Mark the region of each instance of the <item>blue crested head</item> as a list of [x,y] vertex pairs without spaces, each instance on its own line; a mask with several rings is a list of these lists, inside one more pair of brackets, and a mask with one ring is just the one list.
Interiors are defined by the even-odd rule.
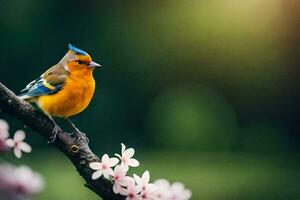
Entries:
[[68,46],[69,50],[73,51],[75,54],[83,55],[87,55],[88,54],[84,51],[73,46],[74,45],[69,44]]

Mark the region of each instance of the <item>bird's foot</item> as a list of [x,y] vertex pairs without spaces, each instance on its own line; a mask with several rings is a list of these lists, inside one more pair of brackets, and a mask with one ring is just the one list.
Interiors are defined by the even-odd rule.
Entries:
[[85,133],[81,132],[69,118],[67,118],[67,119],[72,127],[73,127],[73,133],[72,131],[71,135],[77,138],[77,142],[78,142],[82,139],[84,138],[87,142],[88,143],[89,143],[89,139],[87,137]]
[[71,135],[74,135],[74,137],[77,137],[77,142],[83,138],[87,141],[88,144],[89,142],[89,140],[85,133],[81,132],[78,128],[74,128],[74,129]]
[[52,143],[56,140],[57,136],[60,132],[63,132],[61,128],[56,124],[55,124],[53,129],[52,134],[49,138],[48,143]]

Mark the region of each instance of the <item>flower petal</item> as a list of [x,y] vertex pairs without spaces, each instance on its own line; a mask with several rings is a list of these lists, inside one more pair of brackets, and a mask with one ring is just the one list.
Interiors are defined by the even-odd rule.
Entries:
[[21,150],[18,148],[14,148],[13,153],[14,151],[14,155],[18,158],[21,158],[22,154]]
[[140,177],[135,174],[133,174],[134,179],[138,185],[143,185],[143,181]]
[[104,154],[102,157],[101,162],[103,163],[107,163],[109,161],[109,157],[108,154]]
[[123,153],[123,156],[126,156],[128,158],[134,157],[133,156],[135,152],[136,151],[132,148],[128,148],[130,149],[126,149]]
[[114,176],[125,177],[125,176],[127,172],[127,171],[124,170],[121,166],[122,165],[117,165],[114,169]]
[[180,195],[182,199],[187,200],[191,198],[192,194],[190,190],[186,189],[180,194],[182,195]]
[[165,190],[169,189],[170,185],[169,181],[168,181],[165,179],[159,179],[155,181],[154,184],[160,188]]
[[98,162],[93,162],[89,164],[89,167],[94,170],[100,170],[102,167],[102,163]]
[[0,141],[2,139],[3,140],[8,138],[9,136],[9,132],[7,131],[3,131],[1,132],[0,130]]
[[113,186],[113,190],[115,194],[118,194],[120,190],[120,185],[115,183]]
[[10,147],[14,147],[15,145],[15,141],[14,143],[13,139],[7,139],[6,141],[6,145]]
[[148,170],[144,172],[142,176],[142,180],[144,184],[148,184],[150,180],[150,174]]
[[152,193],[156,191],[157,190],[157,186],[156,185],[152,183],[149,183],[148,182],[147,187],[148,192]]
[[124,189],[119,190],[119,193],[124,196],[126,196],[130,193],[129,192],[128,190],[124,188]]
[[171,185],[171,190],[177,193],[178,192],[179,193],[183,191],[184,189],[184,185],[180,182],[176,182]]
[[123,155],[124,150],[125,152],[126,147],[122,142],[121,145],[121,152]]
[[107,163],[107,164],[109,167],[113,167],[118,164],[119,160],[120,159],[114,158],[110,158]]
[[19,149],[27,153],[30,153],[32,150],[31,146],[28,144],[24,142],[20,142],[18,145]]
[[142,190],[142,186],[138,185],[134,185],[132,188],[133,191],[137,194],[141,192]]
[[122,159],[121,155],[117,154],[113,154],[116,156],[121,160],[122,160]]
[[113,173],[113,170],[110,168],[106,168],[108,169],[103,170],[103,176],[107,179],[109,179],[111,175],[112,177]]
[[9,128],[9,126],[7,122],[5,120],[1,119],[0,120],[0,132],[4,131],[7,132],[8,132]]
[[24,140],[25,138],[25,132],[22,130],[17,130],[15,133],[14,137],[14,141],[16,142],[20,142]]
[[100,170],[97,171],[92,174],[92,179],[95,180],[101,177],[102,175],[102,171]]
[[129,170],[129,166],[123,162],[121,162],[121,165],[120,165],[123,170],[127,172]]
[[4,140],[8,138],[9,137],[9,133],[7,131],[3,131],[1,132],[0,130],[0,140]]
[[128,161],[128,165],[132,167],[138,167],[139,166],[139,162],[135,159],[129,159]]
[[119,183],[120,185],[124,186],[128,186],[131,182],[131,180],[132,182],[131,177],[126,176],[120,180]]

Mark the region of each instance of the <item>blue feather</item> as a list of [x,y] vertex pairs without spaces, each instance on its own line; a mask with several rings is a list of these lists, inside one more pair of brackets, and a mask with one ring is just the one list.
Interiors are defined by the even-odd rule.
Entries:
[[53,94],[57,92],[62,88],[63,84],[59,85],[56,85],[54,89],[50,89],[45,86],[43,82],[44,82],[44,80],[43,78],[39,78],[33,83],[26,89],[25,87],[25,90],[23,94],[21,94],[21,96],[24,95],[31,97],[33,97],[45,95],[49,95]]
[[70,50],[76,53],[76,54],[83,55],[87,55],[87,53],[86,52],[75,47],[70,44],[68,46]]

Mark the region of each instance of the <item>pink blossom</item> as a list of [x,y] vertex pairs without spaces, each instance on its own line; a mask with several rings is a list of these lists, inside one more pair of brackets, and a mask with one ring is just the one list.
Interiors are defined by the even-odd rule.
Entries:
[[43,190],[45,185],[44,180],[41,175],[37,173],[32,171],[29,167],[23,165],[19,167],[16,167],[10,164],[5,163],[1,163],[3,164],[0,164],[0,195],[1,199],[18,200],[23,199],[27,199],[33,195],[38,193],[42,191]]
[[126,149],[126,147],[122,142],[121,144],[122,148],[121,153],[121,155],[117,154],[114,154],[121,159],[121,166],[124,167],[124,168],[127,172],[129,168],[129,166],[134,167],[135,167],[139,166],[139,162],[136,159],[132,158],[134,156],[135,150],[132,148]]
[[172,184],[170,188],[171,193],[171,197],[170,200],[186,200],[190,199],[192,195],[190,190],[186,189],[185,188],[183,184],[179,182],[176,182]]
[[16,179],[21,185],[25,185],[27,186],[27,190],[29,194],[33,194],[38,193],[42,191],[44,187],[44,181],[42,177],[39,173],[33,172],[28,166],[22,165],[21,166],[15,169],[15,175]]
[[14,148],[14,154],[17,158],[21,158],[22,154],[22,150],[23,151],[27,153],[31,152],[32,149],[30,145],[22,141],[25,139],[25,132],[21,130],[17,130],[15,134],[13,139],[7,139],[6,143],[9,147]]
[[[106,179],[110,179],[113,184],[113,192],[116,194],[120,194],[126,197],[126,200],[189,200],[192,195],[190,190],[186,189],[182,183],[178,182],[171,184],[167,180],[163,179],[156,180],[154,183],[150,183],[150,174],[148,170],[144,172],[141,177],[133,173],[133,178],[126,175],[128,170],[129,170],[129,166],[134,167],[139,166],[139,162],[133,158],[135,152],[133,148],[126,149],[126,147],[122,142],[121,144],[122,147],[121,154],[114,154],[121,159],[121,164],[117,165],[119,161],[117,158],[110,158],[107,154],[103,155],[101,162],[96,162],[90,163],[90,168],[91,168],[97,171],[92,174],[92,179],[97,179],[103,175]],[[115,166],[114,170],[111,168]]]
[[106,179],[110,179],[108,178],[113,175],[113,171],[111,167],[113,167],[120,161],[116,158],[108,158],[110,157],[106,154],[105,153],[102,157],[101,162],[93,162],[89,165],[91,169],[96,170],[92,175],[92,179],[94,180],[99,178],[103,175]]
[[113,187],[113,191],[117,194],[122,192],[125,189],[123,188],[129,184],[130,184],[130,177],[126,176],[127,171],[125,171],[124,167],[123,169],[121,165],[117,165],[114,169],[113,176],[112,174],[112,179],[114,183]]
[[128,185],[125,189],[120,191],[120,194],[124,195],[125,197],[126,195],[126,200],[141,200],[141,198],[139,194],[141,190],[141,188],[136,185],[134,179],[129,177],[128,182],[129,180]]
[[137,187],[141,188],[141,198],[144,200],[151,200],[154,195],[154,193],[156,189],[155,185],[151,183],[149,183],[150,179],[150,175],[149,171],[145,171],[142,176],[143,177],[140,177],[135,174],[134,173],[134,178],[137,184]]
[[155,198],[153,199],[158,200],[168,200],[171,196],[170,185],[169,181],[168,181],[164,179],[159,179],[154,182],[154,183],[156,187],[156,190],[154,192],[154,196]]
[[182,183],[178,182],[176,182],[171,185],[167,180],[163,179],[159,179],[154,182],[156,188],[153,194],[154,194],[153,199],[158,200],[188,200],[191,198],[192,194],[190,190],[186,189]]

